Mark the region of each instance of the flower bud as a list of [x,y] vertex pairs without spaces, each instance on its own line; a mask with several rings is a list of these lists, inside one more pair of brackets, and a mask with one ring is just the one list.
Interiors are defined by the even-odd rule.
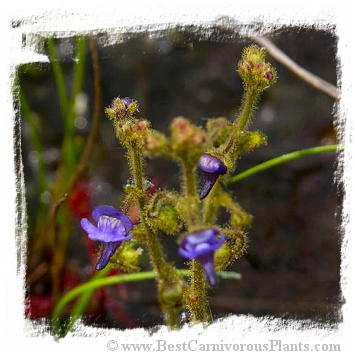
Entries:
[[156,229],[170,235],[176,233],[180,230],[182,226],[182,222],[176,206],[177,198],[173,193],[165,191],[159,191],[153,195],[148,206],[148,211],[149,225],[154,229]]
[[135,247],[136,243],[130,243],[123,245],[120,249],[118,253],[117,262],[118,266],[123,270],[127,272],[135,271],[139,271],[140,269],[139,262],[139,258],[143,251],[142,247],[136,248]]
[[222,246],[215,251],[214,262],[216,271],[224,270],[225,269],[230,265],[231,259],[232,254],[231,249],[228,244],[223,244]]
[[215,255],[214,259],[215,267],[216,271],[224,270],[228,268],[232,263],[246,252],[247,246],[247,239],[245,235],[242,231],[238,230],[230,229],[225,229],[224,232],[228,237],[227,243],[223,245],[215,251]]
[[207,123],[206,127],[210,144],[211,144],[215,147],[218,147],[226,142],[230,135],[232,126],[233,126],[233,123],[226,119],[221,117],[221,118],[210,119]]
[[202,130],[193,125],[189,120],[182,117],[177,117],[172,123],[170,127],[171,133],[171,146],[173,154],[178,157],[189,158],[191,162],[196,160],[203,150],[206,139],[205,134]]
[[238,144],[243,151],[244,152],[250,151],[254,150],[254,149],[266,144],[267,140],[267,137],[259,131],[254,131],[252,132],[243,132],[238,141]]
[[167,147],[167,139],[164,135],[159,132],[155,130],[151,129],[146,134],[144,142],[144,147],[147,155],[152,156],[156,156],[161,154],[165,152]]
[[231,212],[230,220],[230,224],[233,228],[240,229],[244,230],[249,228],[252,222],[253,217],[249,214],[245,212],[242,210],[236,211],[236,210]]
[[183,294],[183,289],[181,285],[179,284],[172,284],[170,285],[164,285],[160,288],[159,295],[159,299],[163,308],[168,309],[180,307],[182,306]]

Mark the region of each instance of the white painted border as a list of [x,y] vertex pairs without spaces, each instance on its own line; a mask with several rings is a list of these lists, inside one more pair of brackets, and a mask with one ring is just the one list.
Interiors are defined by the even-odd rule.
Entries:
[[[299,343],[333,342],[342,344],[341,356],[355,349],[350,338],[354,325],[354,259],[354,243],[352,237],[354,222],[351,214],[354,210],[354,185],[351,181],[354,163],[352,135],[354,131],[354,62],[353,58],[354,40],[352,23],[350,17],[351,10],[347,8],[346,2],[306,1],[230,1],[224,0],[199,2],[182,0],[170,3],[166,1],[99,1],[94,4],[62,0],[57,3],[46,1],[4,1],[2,5],[1,33],[4,40],[0,75],[2,112],[1,125],[1,176],[0,212],[2,232],[0,280],[1,298],[0,308],[1,334],[0,349],[11,353],[14,349],[39,356],[68,353],[88,353],[92,355],[99,355],[113,352],[107,350],[106,345],[110,338],[122,342],[149,342],[163,337],[172,343],[179,343],[196,338],[199,343],[221,343],[267,343],[269,339],[282,339],[284,343]],[[344,203],[343,222],[344,238],[342,246],[342,288],[345,301],[343,312],[344,322],[336,332],[326,331],[315,328],[304,330],[296,324],[285,327],[279,319],[259,319],[245,316],[228,318],[203,330],[198,325],[195,329],[184,328],[179,332],[167,333],[165,327],[150,337],[145,330],[108,331],[84,327],[79,327],[80,334],[97,338],[68,337],[56,344],[44,331],[33,330],[33,337],[28,337],[33,327],[23,319],[21,310],[24,266],[16,276],[15,211],[15,195],[13,153],[13,114],[10,81],[12,66],[29,61],[38,60],[39,56],[31,51],[31,46],[24,51],[21,47],[21,31],[61,32],[63,36],[78,31],[92,31],[97,29],[131,28],[138,31],[147,28],[162,28],[179,24],[199,24],[207,26],[223,15],[236,19],[243,24],[258,21],[271,25],[303,25],[312,24],[321,27],[336,23],[339,37],[338,50],[341,73],[340,81],[343,96],[337,110],[345,146],[343,179],[346,185],[346,199]],[[9,20],[21,20],[25,22],[20,28],[9,29]],[[270,355],[275,352],[263,352]]]

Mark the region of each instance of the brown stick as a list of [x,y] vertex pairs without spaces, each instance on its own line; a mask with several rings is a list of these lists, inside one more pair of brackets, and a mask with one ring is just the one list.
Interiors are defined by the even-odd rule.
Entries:
[[268,53],[298,76],[306,82],[337,100],[340,100],[341,96],[341,93],[339,89],[330,83],[318,77],[300,66],[289,57],[283,52],[273,43],[268,39],[262,36],[250,33],[246,36],[250,39],[263,47],[268,51]]

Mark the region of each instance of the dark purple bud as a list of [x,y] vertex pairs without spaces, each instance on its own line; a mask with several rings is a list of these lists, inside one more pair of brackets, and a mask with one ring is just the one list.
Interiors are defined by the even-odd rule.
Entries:
[[101,256],[96,266],[97,271],[103,269],[109,262],[112,256],[123,241],[127,240],[132,238],[132,234],[127,234],[133,229],[133,225],[130,219],[122,212],[111,206],[97,206],[92,212],[92,216],[98,226],[93,225],[88,219],[84,218],[81,221],[82,228],[88,233],[88,237],[92,240],[98,241],[102,243],[103,248]]
[[[214,288],[218,286],[218,281],[214,266],[214,252],[224,243],[226,238],[224,234],[215,229],[205,229],[193,232],[185,236],[182,241],[179,248],[179,253],[183,258],[190,259],[194,259],[198,260],[202,267],[205,273],[207,279],[210,286]],[[219,240],[216,238],[220,236]]]
[[127,97],[120,99],[125,103],[126,107],[127,109],[130,104],[131,104],[132,100],[131,98]]
[[210,192],[219,176],[224,174],[227,172],[227,168],[223,162],[219,159],[209,154],[203,154],[200,158],[198,165],[200,169],[204,172],[204,183],[200,193],[200,200],[204,199]]

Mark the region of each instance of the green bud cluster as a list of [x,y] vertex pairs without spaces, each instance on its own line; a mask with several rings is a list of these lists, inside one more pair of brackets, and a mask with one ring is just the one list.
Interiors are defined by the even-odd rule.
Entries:
[[258,92],[261,92],[276,82],[277,78],[276,70],[272,67],[270,63],[266,62],[265,61],[266,52],[264,48],[260,48],[259,46],[255,45],[251,45],[243,50],[242,57],[238,64],[238,68],[237,71],[242,79],[246,89],[252,88]]

